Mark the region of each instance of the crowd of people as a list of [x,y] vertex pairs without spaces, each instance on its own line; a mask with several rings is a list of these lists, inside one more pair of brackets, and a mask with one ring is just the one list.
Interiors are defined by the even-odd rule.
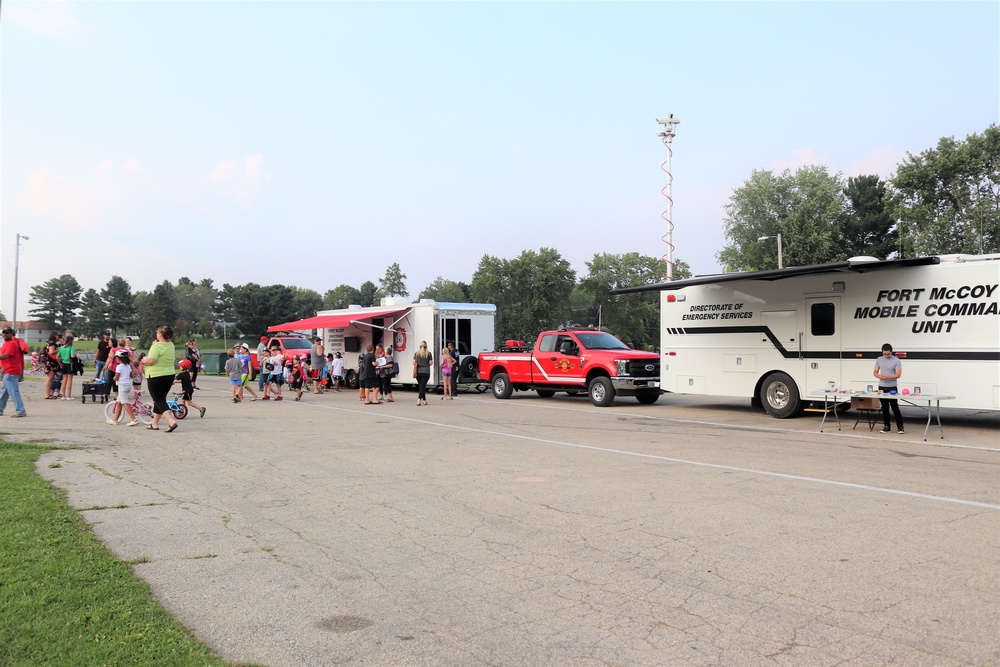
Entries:
[[[160,430],[160,420],[167,419],[167,434],[178,428],[178,423],[167,403],[167,394],[175,383],[181,384],[181,402],[204,417],[207,409],[194,402],[199,370],[203,367],[197,340],[192,338],[185,343],[183,357],[175,369],[176,352],[171,326],[157,328],[154,341],[147,353],[137,353],[130,337],[114,339],[110,331],[103,332],[94,359],[95,381],[108,384],[115,406],[107,424],[135,426],[140,422],[131,407],[145,379],[153,407],[153,418],[148,430]],[[282,401],[287,394],[299,402],[304,394],[340,393],[348,380],[342,352],[326,353],[322,339],[316,336],[308,354],[286,356],[280,346],[267,348],[267,336],[262,336],[257,350],[259,367],[258,394],[251,385],[254,368],[247,343],[238,343],[228,351],[223,371],[228,378],[232,403],[241,403],[247,393],[253,401]],[[358,398],[365,406],[395,402],[393,383],[405,361],[397,360],[392,346],[369,345],[357,360]],[[72,400],[73,374],[82,371],[71,332],[65,335],[53,332],[41,353],[32,353],[32,365],[43,367],[45,374],[44,399]],[[9,328],[4,330],[4,352],[0,354],[4,371],[3,399],[0,403],[0,416],[9,396],[15,400],[16,416],[26,416],[16,385],[9,388],[8,374],[21,380],[24,370],[24,355],[29,353],[26,345]],[[436,360],[424,340],[412,357],[412,375],[417,385],[417,406],[427,406],[426,389]],[[458,371],[458,353],[450,341],[438,356],[443,392],[441,400],[453,400]]]

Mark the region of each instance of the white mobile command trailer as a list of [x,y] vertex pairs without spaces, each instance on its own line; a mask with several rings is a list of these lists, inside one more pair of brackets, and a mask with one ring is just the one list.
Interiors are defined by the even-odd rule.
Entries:
[[412,370],[412,359],[421,341],[426,341],[434,360],[429,386],[435,387],[440,384],[440,352],[450,340],[459,351],[461,379],[478,379],[476,363],[478,352],[494,350],[495,305],[470,303],[440,303],[426,299],[416,303],[397,303],[393,298],[382,298],[380,306],[318,311],[315,317],[270,327],[268,331],[317,330],[324,342],[326,354],[340,352],[344,359],[348,387],[357,388],[359,355],[365,352],[368,345],[393,346],[395,360],[400,366],[399,374],[392,381],[399,385],[416,385]]
[[865,391],[878,382],[871,374],[883,343],[890,343],[903,365],[899,390],[919,388],[923,395],[956,395],[945,407],[1000,410],[1000,288],[1000,255],[965,256],[954,255],[890,261],[859,257],[843,262],[766,271],[716,275],[621,290],[615,293],[661,290],[661,387],[670,392],[749,397],[776,418],[795,416],[805,407],[803,397],[835,385],[845,390]]

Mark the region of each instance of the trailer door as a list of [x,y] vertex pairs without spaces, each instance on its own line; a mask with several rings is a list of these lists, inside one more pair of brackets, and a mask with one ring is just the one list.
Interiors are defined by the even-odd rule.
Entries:
[[806,364],[805,387],[799,387],[800,393],[809,393],[824,390],[831,381],[838,385],[842,385],[841,314],[840,297],[818,297],[806,299],[806,317],[804,337],[802,348]]

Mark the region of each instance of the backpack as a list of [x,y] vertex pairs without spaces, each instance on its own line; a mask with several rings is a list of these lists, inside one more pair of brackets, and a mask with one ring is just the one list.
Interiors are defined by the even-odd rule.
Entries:
[[399,372],[399,365],[393,358],[393,363],[390,372],[389,378],[398,376]]

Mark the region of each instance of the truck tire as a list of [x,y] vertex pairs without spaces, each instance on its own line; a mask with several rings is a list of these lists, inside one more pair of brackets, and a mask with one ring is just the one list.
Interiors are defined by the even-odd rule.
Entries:
[[539,389],[536,390],[539,397],[544,398],[550,398],[555,395],[555,391],[546,389]]
[[782,372],[776,372],[767,376],[761,386],[759,396],[762,405],[767,413],[776,418],[782,419],[797,415],[802,409],[802,404],[797,386],[790,376]]
[[508,399],[512,395],[513,387],[510,383],[508,373],[501,372],[494,375],[491,382],[492,391],[494,396],[498,399]]
[[636,394],[636,398],[639,403],[644,405],[648,405],[656,403],[660,395],[660,392],[644,392]]
[[459,373],[461,378],[478,379],[478,359],[474,356],[467,356],[459,363]]
[[588,389],[589,396],[593,405],[600,407],[605,407],[611,405],[615,397],[615,390],[609,377],[603,376],[594,377],[590,383]]
[[355,390],[359,388],[359,380],[357,372],[353,370],[348,370],[345,374],[345,380],[344,380],[346,387],[350,389]]

